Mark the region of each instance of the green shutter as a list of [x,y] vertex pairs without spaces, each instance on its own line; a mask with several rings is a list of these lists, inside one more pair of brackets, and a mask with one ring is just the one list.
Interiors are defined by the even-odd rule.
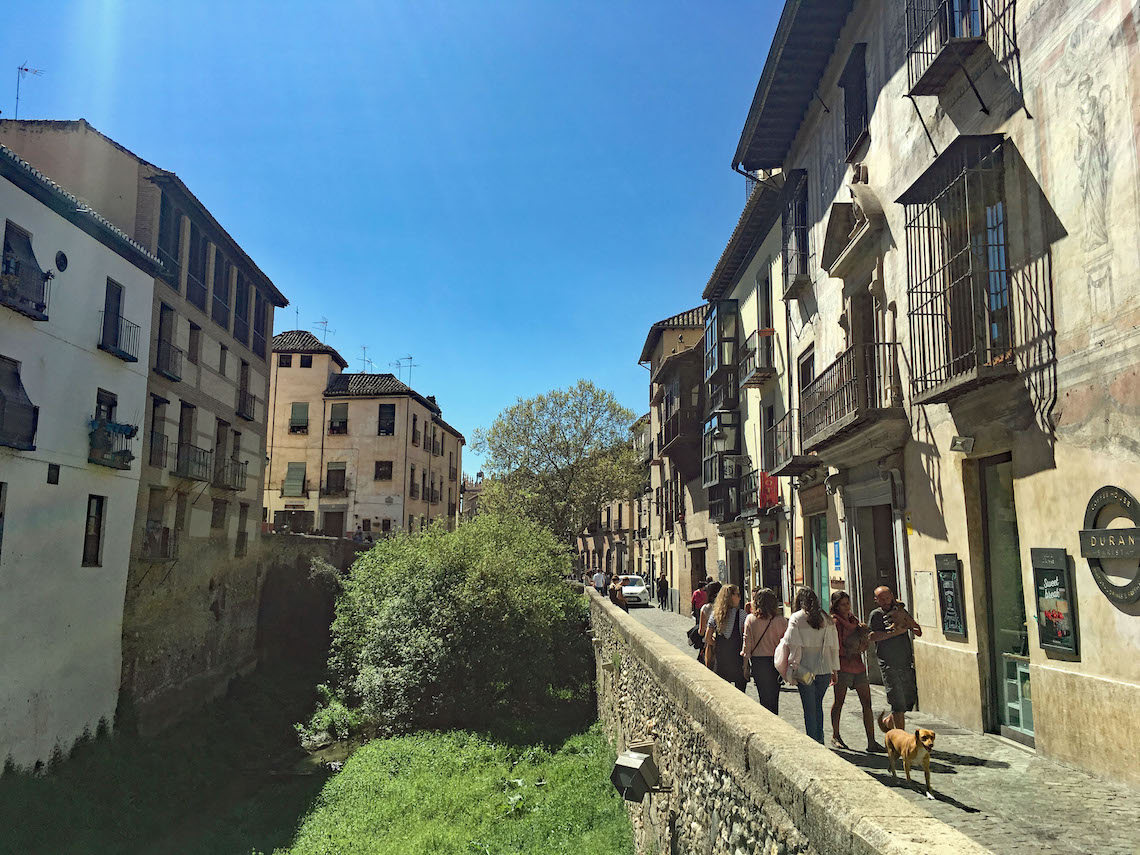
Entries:
[[293,402],[291,408],[290,427],[307,427],[308,423],[308,402]]
[[346,462],[328,462],[327,467],[329,471],[342,470],[346,470]]
[[304,486],[306,471],[306,464],[303,462],[289,462],[287,465],[287,471],[282,492],[284,496],[301,496],[304,492]]
[[348,403],[332,403],[330,409],[330,421],[347,421],[348,415]]

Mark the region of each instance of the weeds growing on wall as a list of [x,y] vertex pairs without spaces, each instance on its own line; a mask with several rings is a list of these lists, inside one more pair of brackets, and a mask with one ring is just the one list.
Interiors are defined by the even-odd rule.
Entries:
[[356,560],[338,597],[326,698],[304,730],[329,732],[340,738],[352,733],[388,735],[421,729],[484,728],[499,719],[528,716],[552,703],[589,703],[592,659],[584,632],[588,615],[582,597],[563,583],[571,568],[570,555],[548,530],[529,520],[485,513],[450,533],[442,527],[383,540]]

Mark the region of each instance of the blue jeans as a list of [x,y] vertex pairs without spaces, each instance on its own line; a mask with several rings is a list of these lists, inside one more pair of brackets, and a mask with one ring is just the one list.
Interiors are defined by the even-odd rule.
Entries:
[[807,683],[797,683],[804,714],[805,728],[807,735],[819,743],[824,744],[824,723],[823,704],[824,696],[831,680],[830,673],[815,675],[813,682]]

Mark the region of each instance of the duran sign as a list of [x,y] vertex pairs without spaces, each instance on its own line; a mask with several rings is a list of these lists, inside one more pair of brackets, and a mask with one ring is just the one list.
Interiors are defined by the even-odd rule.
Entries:
[[[1110,601],[1121,604],[1130,604],[1140,600],[1140,506],[1132,495],[1119,487],[1105,486],[1096,491],[1090,499],[1084,518],[1084,527],[1080,533],[1080,554],[1087,559],[1093,576],[1101,590]],[[1126,581],[1118,585],[1106,574],[1101,559],[1129,559]],[[1121,515],[1127,518],[1136,526],[1131,528],[1106,528],[1100,527]],[[1119,509],[1111,513],[1102,513],[1112,508]]]

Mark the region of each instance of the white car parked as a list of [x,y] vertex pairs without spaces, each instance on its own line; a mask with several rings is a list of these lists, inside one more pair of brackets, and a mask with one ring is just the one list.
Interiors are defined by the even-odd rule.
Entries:
[[623,581],[622,590],[628,606],[643,605],[647,606],[651,605],[651,593],[644,580],[639,576],[622,576]]

